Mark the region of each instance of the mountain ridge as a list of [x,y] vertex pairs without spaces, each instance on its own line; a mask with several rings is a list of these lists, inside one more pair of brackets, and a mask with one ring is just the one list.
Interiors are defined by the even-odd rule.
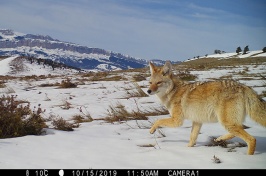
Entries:
[[[121,70],[133,68],[139,68],[146,67],[149,61],[144,59],[137,58],[107,50],[103,49],[84,46],[69,42],[64,42],[53,38],[48,35],[44,36],[45,35],[24,34],[8,29],[0,29],[0,55],[15,55],[30,56],[38,58],[46,59],[50,59],[57,62],[64,63],[64,64],[82,69],[101,71]],[[155,62],[161,65],[166,61],[160,60],[155,60]]]

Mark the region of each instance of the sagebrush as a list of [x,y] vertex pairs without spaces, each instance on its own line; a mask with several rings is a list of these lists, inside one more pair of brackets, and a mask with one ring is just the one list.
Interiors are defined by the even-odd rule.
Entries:
[[11,95],[12,96],[7,96],[3,95],[0,99],[0,138],[5,138],[18,137],[28,135],[38,135],[42,134],[43,130],[46,126],[45,122],[41,115],[42,110],[41,112],[40,106],[37,111],[32,111],[30,108],[30,103],[25,101],[17,100],[17,96]]

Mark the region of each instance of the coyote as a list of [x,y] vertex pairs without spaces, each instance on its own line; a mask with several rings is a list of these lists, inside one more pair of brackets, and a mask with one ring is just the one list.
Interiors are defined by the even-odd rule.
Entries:
[[150,129],[150,133],[153,134],[158,127],[180,127],[183,123],[184,119],[188,119],[192,121],[192,128],[188,147],[193,147],[196,143],[197,138],[203,123],[212,122],[219,122],[229,133],[217,138],[216,141],[227,140],[238,137],[244,140],[248,146],[247,155],[253,155],[256,147],[256,139],[245,131],[242,124],[245,120],[245,116],[248,115],[256,122],[265,127],[266,127],[266,102],[262,99],[259,98],[255,91],[249,87],[232,80],[225,80],[205,82],[199,82],[191,83],[182,81],[179,79],[173,77],[171,61],[167,61],[163,67],[156,67],[153,63],[149,62],[151,75],[149,85],[148,94],[152,95],[156,94],[162,103],[168,110],[171,117],[163,119],[157,120]]

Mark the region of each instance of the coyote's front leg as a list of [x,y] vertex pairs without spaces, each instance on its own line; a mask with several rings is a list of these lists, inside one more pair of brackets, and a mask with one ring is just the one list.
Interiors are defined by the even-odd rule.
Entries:
[[188,146],[189,147],[193,147],[196,143],[197,138],[201,128],[202,124],[203,123],[194,122],[193,120],[191,132],[190,139]]
[[174,118],[176,117],[174,116],[169,118],[157,120],[152,127],[151,126],[150,133],[153,134],[155,132],[158,127],[178,127],[182,125],[183,123],[183,119]]

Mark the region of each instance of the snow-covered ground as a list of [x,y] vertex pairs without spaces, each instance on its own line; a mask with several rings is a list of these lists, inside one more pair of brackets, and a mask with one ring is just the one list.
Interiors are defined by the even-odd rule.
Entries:
[[[0,139],[0,169],[38,169],[42,168],[49,169],[120,169],[126,168],[131,169],[203,169],[266,169],[266,129],[247,118],[245,124],[250,127],[246,131],[257,138],[257,146],[254,156],[246,155],[247,147],[223,148],[219,146],[206,147],[211,137],[217,137],[226,133],[222,126],[217,123],[203,125],[195,147],[187,147],[191,129],[191,122],[187,120],[181,128],[161,128],[164,138],[158,131],[152,136],[149,132],[149,128],[156,119],[167,117],[169,115],[157,116],[150,116],[148,120],[144,120],[109,123],[101,119],[106,117],[110,106],[120,103],[129,111],[139,109],[149,109],[153,107],[161,107],[160,103],[156,96],[140,97],[134,97],[128,98],[127,91],[134,91],[135,87],[130,78],[133,73],[126,73],[120,74],[127,79],[120,81],[94,81],[82,80],[83,84],[79,84],[77,88],[60,89],[54,86],[46,87],[40,87],[41,84],[51,84],[70,78],[72,82],[81,82],[81,76],[68,70],[63,70],[61,76],[36,80],[30,80],[12,79],[5,83],[6,87],[0,89],[0,95],[18,95],[18,99],[29,101],[32,108],[41,104],[41,108],[46,110],[41,116],[47,119],[51,116],[61,117],[70,121],[74,115],[81,114],[80,109],[86,114],[90,114],[93,119],[98,119],[91,122],[81,123],[79,127],[70,132],[55,130],[52,125],[47,122],[50,127],[46,129],[46,135],[37,136],[31,135],[14,138]],[[217,78],[248,69],[244,67],[233,68],[204,71],[194,71],[190,73],[198,75],[198,80],[207,80],[211,78]],[[40,68],[40,66],[30,64],[26,73],[17,73],[17,76],[35,74],[54,74],[59,75],[59,71],[54,73],[50,68]],[[239,80],[246,85],[254,86],[254,90],[260,93],[265,90],[265,81],[255,78],[251,80]],[[16,57],[12,57],[0,61],[0,75],[10,75],[9,63]],[[258,66],[250,65],[247,72],[266,75],[266,64]],[[148,83],[148,76],[146,80],[137,82],[146,93]],[[231,140],[234,146],[243,141],[237,137]],[[219,158],[221,163],[214,163],[214,156]],[[240,78],[241,75],[234,74],[234,78]],[[69,108],[63,108],[68,102]]]
[[265,57],[266,55],[266,53],[261,50],[253,50],[255,51],[250,51],[246,53],[248,54],[243,54],[241,53],[237,54],[236,52],[232,52],[217,54],[212,54],[205,56],[198,57],[189,59],[184,61],[184,62],[191,61],[203,58],[217,58],[222,59],[239,58],[256,57]]
[[13,59],[17,57],[18,56],[12,56],[14,57],[10,57],[6,59],[2,60],[0,60],[0,75],[7,75],[10,70],[11,70],[9,64]]

